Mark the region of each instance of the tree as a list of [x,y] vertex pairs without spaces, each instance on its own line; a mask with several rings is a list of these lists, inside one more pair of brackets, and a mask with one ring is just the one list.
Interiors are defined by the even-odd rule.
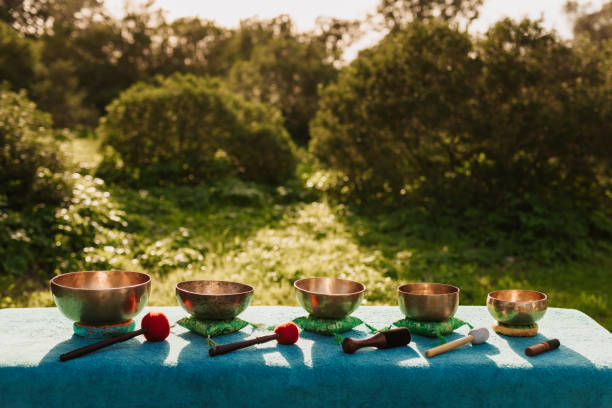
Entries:
[[310,138],[309,123],[317,110],[319,98],[318,89],[334,81],[337,74],[336,66],[341,62],[343,49],[360,35],[360,22],[327,18],[319,18],[315,32],[301,34],[297,34],[288,15],[265,21],[248,20],[243,22],[239,31],[233,34],[236,49],[241,50],[229,73],[228,80],[232,89],[251,99],[266,103],[278,109],[283,113],[286,128],[297,143],[305,145]]
[[[602,164],[610,162],[609,140],[612,130],[611,88],[606,81],[609,53],[598,52],[591,48],[570,47],[551,33],[546,32],[539,23],[526,20],[516,23],[506,18],[491,27],[479,48],[484,70],[478,100],[479,126],[474,133],[474,150],[482,152],[489,161],[472,167],[483,181],[488,177],[487,190],[498,195],[498,203],[511,191],[515,197],[523,197],[527,194],[559,191],[570,187],[577,196],[588,196],[597,186]],[[509,190],[506,194],[499,188],[500,184]],[[496,178],[498,186],[491,185]]]
[[7,81],[14,90],[23,89],[29,89],[33,83],[36,61],[35,48],[32,41],[25,38],[6,24],[0,21],[0,85],[3,81]]
[[573,31],[575,37],[584,36],[595,42],[600,42],[612,39],[612,1],[603,4],[600,10],[589,13],[581,9],[576,1],[567,1],[564,7],[566,12],[574,22]]
[[308,124],[316,112],[318,104],[318,87],[329,83],[335,78],[336,70],[332,64],[325,62],[327,53],[322,43],[300,39],[296,37],[288,37],[278,39],[267,44],[256,47],[249,60],[236,62],[230,71],[229,82],[231,87],[248,98],[266,103],[279,109],[285,119],[285,125],[295,141],[305,145],[309,139]]
[[52,112],[55,124],[59,126],[72,126],[79,124],[94,126],[106,107],[121,91],[136,82],[153,76],[153,64],[155,52],[153,41],[156,27],[162,19],[158,11],[151,11],[146,7],[127,13],[119,22],[102,11],[94,14],[79,15],[79,20],[71,23],[55,21],[51,29],[39,38],[41,45],[41,61],[43,68],[40,73],[40,80],[33,95],[42,109]]
[[460,19],[465,19],[468,23],[478,18],[479,8],[485,0],[381,0],[377,8],[377,12],[383,17],[385,26],[390,29],[395,30],[399,30],[407,24],[411,22],[418,21],[422,22],[433,19],[439,19],[443,21],[448,21]]
[[72,128],[78,125],[85,125],[94,126],[97,120],[98,114],[93,108],[88,108],[85,102],[87,93],[79,85],[76,75],[76,69],[70,60],[62,59],[55,59],[48,64],[42,65],[38,73],[39,78],[32,86],[31,94],[42,110],[50,113],[53,119],[54,126],[61,128]]
[[344,173],[355,192],[362,197],[400,197],[405,194],[426,203],[452,203],[455,208],[485,208],[499,211],[514,200],[549,199],[556,195],[576,197],[602,197],[602,185],[610,177],[612,121],[612,91],[609,71],[612,53],[571,47],[543,29],[539,23],[526,20],[517,23],[506,18],[491,27],[482,41],[473,42],[468,35],[440,23],[411,23],[405,30],[392,33],[376,46],[364,52],[340,74],[339,80],[323,91],[320,109],[311,125],[313,153],[329,166]]
[[472,116],[469,101],[475,93],[473,82],[479,71],[479,62],[471,56],[473,47],[469,36],[438,22],[428,24],[412,23],[404,30],[389,35],[375,47],[361,52],[358,58],[342,71],[337,82],[328,86],[321,94],[320,109],[311,123],[311,150],[316,156],[333,169],[343,172],[354,191],[363,198],[386,195],[397,197],[424,183],[428,186],[439,185],[446,172],[460,162],[463,153],[461,147],[468,134]]
[[361,28],[362,22],[357,20],[346,20],[329,17],[318,17],[316,21],[316,26],[315,31],[311,35],[313,39],[324,44],[328,54],[328,60],[324,62],[332,62],[336,65],[340,65],[344,51],[361,37],[363,33]]
[[[97,0],[71,0],[67,1],[45,0],[37,2],[8,0],[1,3],[0,7],[2,18],[12,25],[20,33],[12,32],[4,35],[6,30],[3,22],[0,52],[0,60],[10,58],[10,62],[0,64],[0,70],[12,71],[1,76],[12,75],[8,80],[12,83],[14,88],[26,88],[30,96],[42,110],[52,113],[55,125],[61,127],[72,127],[78,124],[86,124],[92,126],[97,120],[97,114],[89,102],[88,97],[95,94],[82,86],[79,68],[88,62],[89,54],[83,55],[76,44],[79,39],[79,34],[88,30],[101,15],[101,2]],[[93,42],[85,45],[89,52],[97,44]],[[88,76],[88,81],[94,81],[100,77]],[[7,49],[12,44],[13,50]]]
[[612,238],[610,223],[612,164],[612,49],[588,43],[583,47],[573,47],[543,29],[538,22],[505,19],[492,26],[483,38],[475,41],[466,33],[439,22],[409,24],[405,29],[393,32],[372,49],[361,52],[358,58],[341,72],[338,81],[322,91],[320,109],[311,123],[311,149],[324,165],[338,173],[349,198],[358,203],[374,203],[377,212],[382,205],[419,207],[438,218],[442,215],[483,244],[509,240],[522,253],[528,251],[549,257],[564,258],[588,255],[585,245],[592,236]]
[[[283,112],[285,123],[296,141],[306,143],[309,138],[308,123],[313,116],[318,102],[317,89],[334,80],[344,48],[359,35],[359,22],[320,18],[316,31],[299,35],[288,15],[281,15],[270,20],[249,19],[241,21],[239,29],[223,29],[212,22],[195,18],[183,18],[167,23],[162,12],[154,9],[150,1],[136,8],[128,8],[124,17],[117,19],[111,16],[102,8],[100,0],[84,0],[25,2],[6,0],[0,9],[3,18],[22,33],[11,32],[0,40],[0,58],[15,59],[14,63],[1,68],[1,74],[17,87],[26,86],[41,109],[51,112],[56,126],[69,127],[79,125],[94,126],[108,104],[123,90],[140,81],[153,81],[156,75],[166,76],[176,72],[229,78],[233,89],[254,100],[271,104]],[[36,49],[35,61],[31,63],[28,56]]]
[[152,71],[158,74],[169,75],[175,72],[188,72],[201,75],[207,74],[212,75],[222,75],[228,73],[230,64],[226,55],[226,48],[232,34],[230,30],[223,29],[211,21],[202,20],[198,18],[180,18],[169,23],[165,23],[157,28],[156,33],[162,39],[156,47]]
[[99,10],[102,6],[103,0],[38,0],[34,1],[14,0],[0,0],[0,20],[5,22],[24,34],[30,36],[37,37],[47,32],[54,24],[69,25],[74,23],[77,18],[77,13],[81,12],[85,9],[90,11]]

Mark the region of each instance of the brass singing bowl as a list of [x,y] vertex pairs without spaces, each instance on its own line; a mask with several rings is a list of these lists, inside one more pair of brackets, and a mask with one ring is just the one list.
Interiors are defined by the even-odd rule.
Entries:
[[500,290],[489,293],[487,297],[487,307],[489,312],[498,322],[515,325],[531,325],[543,317],[547,308],[547,295],[540,292],[529,290]]
[[436,283],[411,283],[402,285],[398,289],[398,301],[401,312],[409,319],[420,321],[445,321],[454,315],[459,304],[459,297],[460,289],[454,286]]
[[232,319],[245,310],[251,302],[254,294],[254,288],[249,285],[235,282],[219,281],[196,280],[176,283],[176,296],[178,304],[186,311],[190,314],[199,319],[216,320],[223,320]]
[[363,299],[366,288],[363,284],[354,281],[336,278],[306,278],[294,282],[298,302],[308,313],[316,317],[332,319],[340,319],[349,315],[358,308]]
[[84,271],[61,274],[51,279],[50,284],[54,300],[61,313],[69,319],[76,322],[96,325],[122,322],[130,319],[137,315],[145,306],[149,298],[151,282],[150,276],[144,273],[124,271]]

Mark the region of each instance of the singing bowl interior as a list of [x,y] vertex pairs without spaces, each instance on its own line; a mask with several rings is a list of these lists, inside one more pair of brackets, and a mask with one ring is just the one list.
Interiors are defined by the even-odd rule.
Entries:
[[444,321],[455,315],[459,303],[459,298],[460,288],[450,285],[435,283],[411,283],[403,285],[398,288],[398,302],[400,309],[404,315],[410,319],[420,321]]
[[500,290],[489,293],[487,299],[487,308],[489,312],[498,322],[503,323],[517,325],[531,325],[543,317],[547,309],[547,295],[541,292],[529,290]]
[[199,319],[225,320],[232,319],[245,310],[252,301],[254,290],[250,285],[234,282],[197,280],[199,281],[191,281],[179,282],[176,286],[176,295],[178,304],[187,312]]
[[361,283],[349,280],[336,278],[307,278],[296,281],[294,285],[298,302],[304,309],[312,315],[317,317],[335,319],[340,319],[349,315],[358,308],[363,299],[366,287]]
[[85,272],[75,272],[59,275],[51,279],[50,283],[53,296],[58,309],[70,320],[77,322],[96,325],[122,322],[130,319],[137,315],[145,306],[148,300],[150,292],[151,279],[149,275],[143,273],[126,271],[89,271]]

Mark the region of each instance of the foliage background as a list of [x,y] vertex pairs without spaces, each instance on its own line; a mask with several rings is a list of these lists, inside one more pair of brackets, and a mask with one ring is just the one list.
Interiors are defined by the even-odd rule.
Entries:
[[[169,21],[149,4],[118,19],[109,15],[99,0],[42,1],[34,3],[6,0],[0,5],[0,307],[54,305],[46,284],[50,277],[67,271],[117,268],[145,271],[155,276],[151,304],[174,304],[173,284],[183,279],[229,279],[255,284],[257,304],[296,304],[291,283],[303,276],[340,276],[365,282],[368,303],[394,304],[396,286],[407,281],[440,281],[462,287],[462,304],[483,304],[488,291],[504,288],[528,288],[548,292],[552,306],[580,308],[610,329],[612,322],[609,306],[612,228],[611,156],[612,152],[612,54],[610,4],[589,14],[570,1],[565,8],[575,23],[574,38],[566,41],[543,29],[540,22],[501,20],[480,37],[466,31],[483,1],[381,0],[374,17],[363,22],[321,18],[313,32],[298,32],[287,15],[268,20],[248,19],[232,30],[196,17]],[[369,29],[384,30],[385,38],[346,65],[341,52]]]

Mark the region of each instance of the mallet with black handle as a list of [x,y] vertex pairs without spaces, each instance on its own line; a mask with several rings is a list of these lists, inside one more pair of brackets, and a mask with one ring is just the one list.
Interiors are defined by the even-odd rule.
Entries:
[[411,336],[410,331],[406,328],[398,328],[379,332],[373,336],[362,340],[358,340],[351,338],[345,338],[342,343],[342,348],[345,353],[352,354],[357,350],[364,347],[375,347],[379,349],[384,349],[403,346],[409,344],[411,340]]

